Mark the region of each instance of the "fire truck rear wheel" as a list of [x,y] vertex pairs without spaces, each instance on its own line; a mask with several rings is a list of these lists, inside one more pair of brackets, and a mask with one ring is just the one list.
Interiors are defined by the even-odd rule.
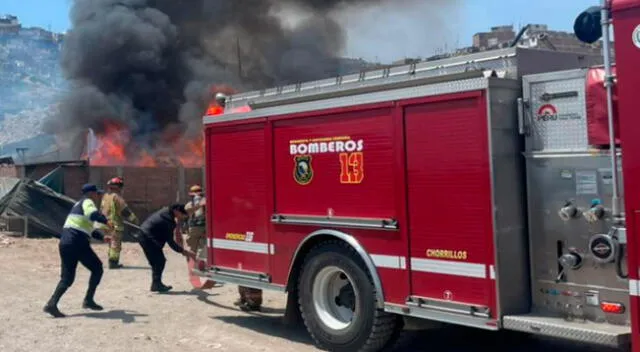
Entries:
[[358,254],[348,245],[340,241],[329,241],[316,246],[306,257],[299,280],[299,300],[300,310],[307,329],[319,347],[327,350],[339,352],[370,352],[379,351],[390,344],[392,338],[396,337],[401,318],[377,309],[375,290],[370,274]]

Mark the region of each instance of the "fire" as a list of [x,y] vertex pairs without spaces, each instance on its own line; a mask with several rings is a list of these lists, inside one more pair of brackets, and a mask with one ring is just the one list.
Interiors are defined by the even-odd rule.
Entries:
[[[105,121],[101,133],[97,134],[90,133],[87,149],[89,151],[85,156],[93,166],[135,166],[139,167],[180,166],[191,168],[197,168],[204,166],[204,137],[203,133],[195,137],[185,138],[179,131],[168,127],[161,139],[161,146],[152,149],[133,144],[129,130],[124,126],[112,121]],[[218,115],[224,113],[224,109],[213,101],[206,111],[205,116]],[[216,91],[228,94],[236,93],[233,88],[226,86],[218,86],[211,89],[214,96]],[[246,112],[252,110],[248,107],[233,109],[230,113]]]
[[160,139],[163,141],[162,146],[150,150],[131,142],[131,137],[127,129],[111,122],[107,122],[103,132],[94,136],[88,146],[90,151],[87,156],[91,165],[100,166],[123,166],[152,167],[167,166],[202,167],[204,163],[204,140],[201,136],[193,139],[177,138],[168,133]]
[[87,148],[90,152],[88,156],[91,163],[98,166],[117,165],[125,165],[127,161],[124,147],[130,138],[126,130],[117,124],[109,122],[106,125],[102,134],[95,136],[95,140],[89,139]]

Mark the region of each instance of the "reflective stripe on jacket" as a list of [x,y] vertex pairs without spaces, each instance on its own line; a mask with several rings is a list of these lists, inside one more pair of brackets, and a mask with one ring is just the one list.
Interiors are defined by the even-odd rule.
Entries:
[[90,236],[94,228],[94,224],[90,219],[91,214],[98,210],[94,202],[89,198],[85,198],[75,203],[65,221],[63,228],[74,229]]

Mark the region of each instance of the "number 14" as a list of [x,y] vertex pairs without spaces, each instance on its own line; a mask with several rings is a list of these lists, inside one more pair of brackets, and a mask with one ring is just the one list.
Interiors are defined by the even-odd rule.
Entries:
[[339,154],[341,169],[340,182],[343,184],[359,184],[363,181],[364,177],[363,160],[363,152],[356,152],[354,153],[343,153]]

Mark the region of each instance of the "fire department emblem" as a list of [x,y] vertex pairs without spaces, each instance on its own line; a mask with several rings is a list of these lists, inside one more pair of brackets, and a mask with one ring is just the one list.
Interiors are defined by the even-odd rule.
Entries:
[[634,45],[638,48],[640,48],[640,25],[638,25],[634,30],[632,34],[632,41]]
[[312,158],[311,155],[299,155],[294,157],[295,165],[294,174],[294,178],[297,183],[301,185],[305,185],[309,184],[312,180],[313,176],[313,171],[311,163]]
[[557,118],[557,110],[554,105],[548,104],[544,104],[538,109],[537,114],[537,118],[539,121],[543,121],[556,120]]

